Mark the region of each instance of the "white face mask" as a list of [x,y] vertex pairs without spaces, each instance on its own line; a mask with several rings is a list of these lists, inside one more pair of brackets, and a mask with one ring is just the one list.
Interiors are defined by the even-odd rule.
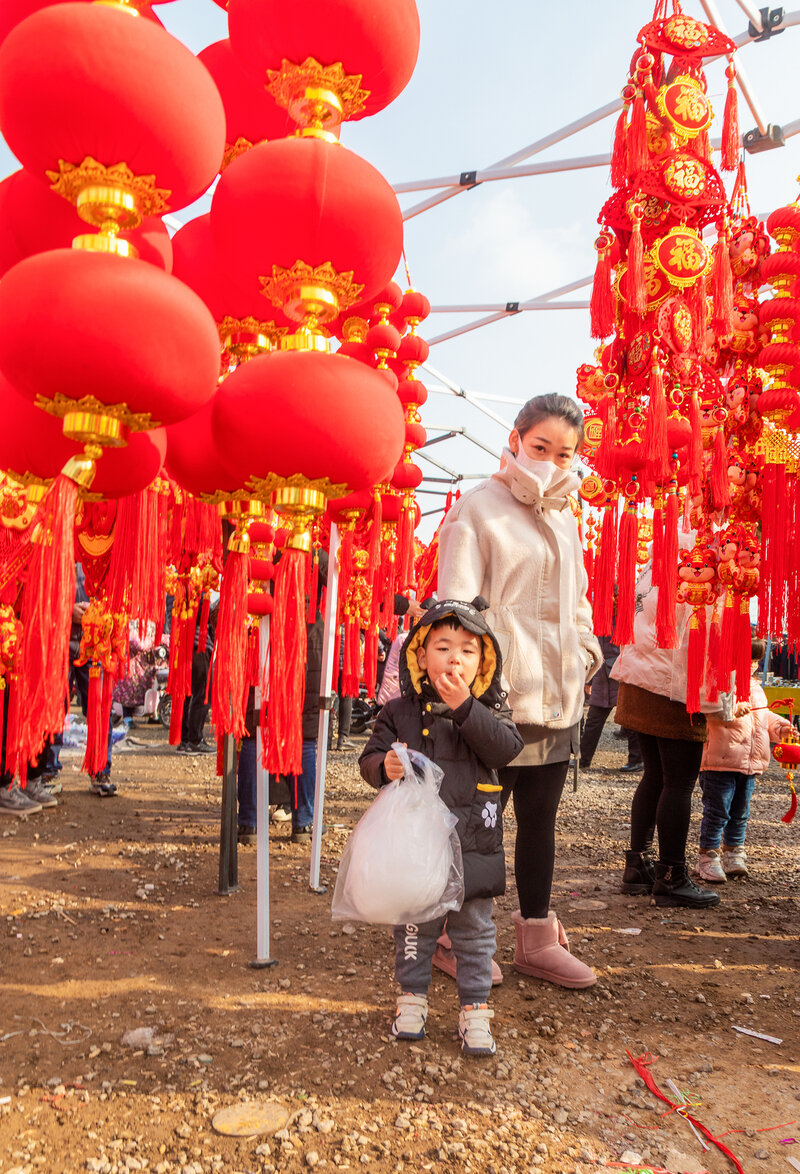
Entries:
[[571,470],[559,468],[554,462],[531,459],[521,446],[515,457],[516,465],[536,477],[544,491],[556,481],[570,474]]

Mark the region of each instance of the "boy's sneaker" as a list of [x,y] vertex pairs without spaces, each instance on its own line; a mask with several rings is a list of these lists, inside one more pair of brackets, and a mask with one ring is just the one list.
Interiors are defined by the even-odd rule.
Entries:
[[114,797],[117,793],[117,786],[111,781],[108,772],[102,772],[90,780],[90,792],[99,797]]
[[27,782],[24,792],[27,797],[40,804],[42,808],[50,808],[58,805],[58,801],[52,789],[44,783],[41,778],[30,778]]
[[722,856],[722,869],[727,876],[736,877],[744,877],[749,876],[749,872],[746,861],[746,853],[743,846],[727,847],[723,845]]
[[496,1054],[496,1044],[491,1032],[490,1021],[494,1016],[494,1012],[485,1004],[467,1005],[461,1007],[458,1025],[458,1033],[462,1043],[462,1051],[465,1055],[478,1056],[490,1056]]
[[11,814],[21,816],[35,813],[42,810],[42,805],[28,796],[22,790],[16,782],[9,787],[0,788],[0,814]]
[[398,996],[396,1014],[391,1030],[392,1035],[399,1039],[412,1040],[422,1039],[425,1035],[425,1027],[428,1011],[428,1003],[427,996],[403,993]]
[[723,868],[718,851],[711,849],[700,853],[696,870],[699,876],[705,881],[712,883],[726,883],[726,873]]

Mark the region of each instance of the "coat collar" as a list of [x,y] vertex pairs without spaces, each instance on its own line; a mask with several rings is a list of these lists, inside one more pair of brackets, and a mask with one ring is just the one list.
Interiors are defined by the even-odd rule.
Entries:
[[570,470],[562,470],[553,464],[554,474],[544,483],[538,474],[519,463],[510,449],[504,448],[502,453],[500,470],[493,474],[493,478],[503,483],[517,500],[540,511],[545,509],[562,510],[568,506],[568,495],[581,485],[578,476]]

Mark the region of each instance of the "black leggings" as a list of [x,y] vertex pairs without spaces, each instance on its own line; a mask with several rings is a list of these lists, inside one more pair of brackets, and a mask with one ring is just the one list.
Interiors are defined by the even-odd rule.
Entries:
[[512,794],[517,827],[515,850],[515,877],[521,915],[526,918],[544,918],[548,916],[555,857],[555,824],[557,811],[567,774],[569,761],[532,766],[508,767],[499,772],[499,780],[503,786],[502,801],[503,810]]
[[644,766],[644,774],[634,794],[631,812],[631,850],[641,851],[652,847],[655,830],[658,829],[659,859],[660,863],[676,865],[685,863],[686,849],[691,810],[691,798],[698,775],[704,747],[701,742],[662,738],[640,733],[639,740]]

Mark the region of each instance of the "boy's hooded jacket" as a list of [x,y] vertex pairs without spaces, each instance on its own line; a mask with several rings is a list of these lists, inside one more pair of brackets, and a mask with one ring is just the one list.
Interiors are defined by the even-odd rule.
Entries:
[[[502,818],[497,770],[508,764],[522,750],[522,739],[514,725],[501,678],[501,658],[499,646],[477,606],[448,599],[433,605],[411,630],[400,653],[400,697],[388,702],[381,710],[371,736],[359,759],[362,777],[376,789],[388,783],[382,762],[394,742],[400,742],[424,754],[444,771],[439,797],[458,818],[457,831],[461,842],[465,877],[465,900],[499,895],[505,891],[505,863],[502,845]],[[454,711],[442,701],[417,663],[416,649],[422,646],[433,623],[452,615],[459,624],[482,639],[484,657],[470,697]]]

